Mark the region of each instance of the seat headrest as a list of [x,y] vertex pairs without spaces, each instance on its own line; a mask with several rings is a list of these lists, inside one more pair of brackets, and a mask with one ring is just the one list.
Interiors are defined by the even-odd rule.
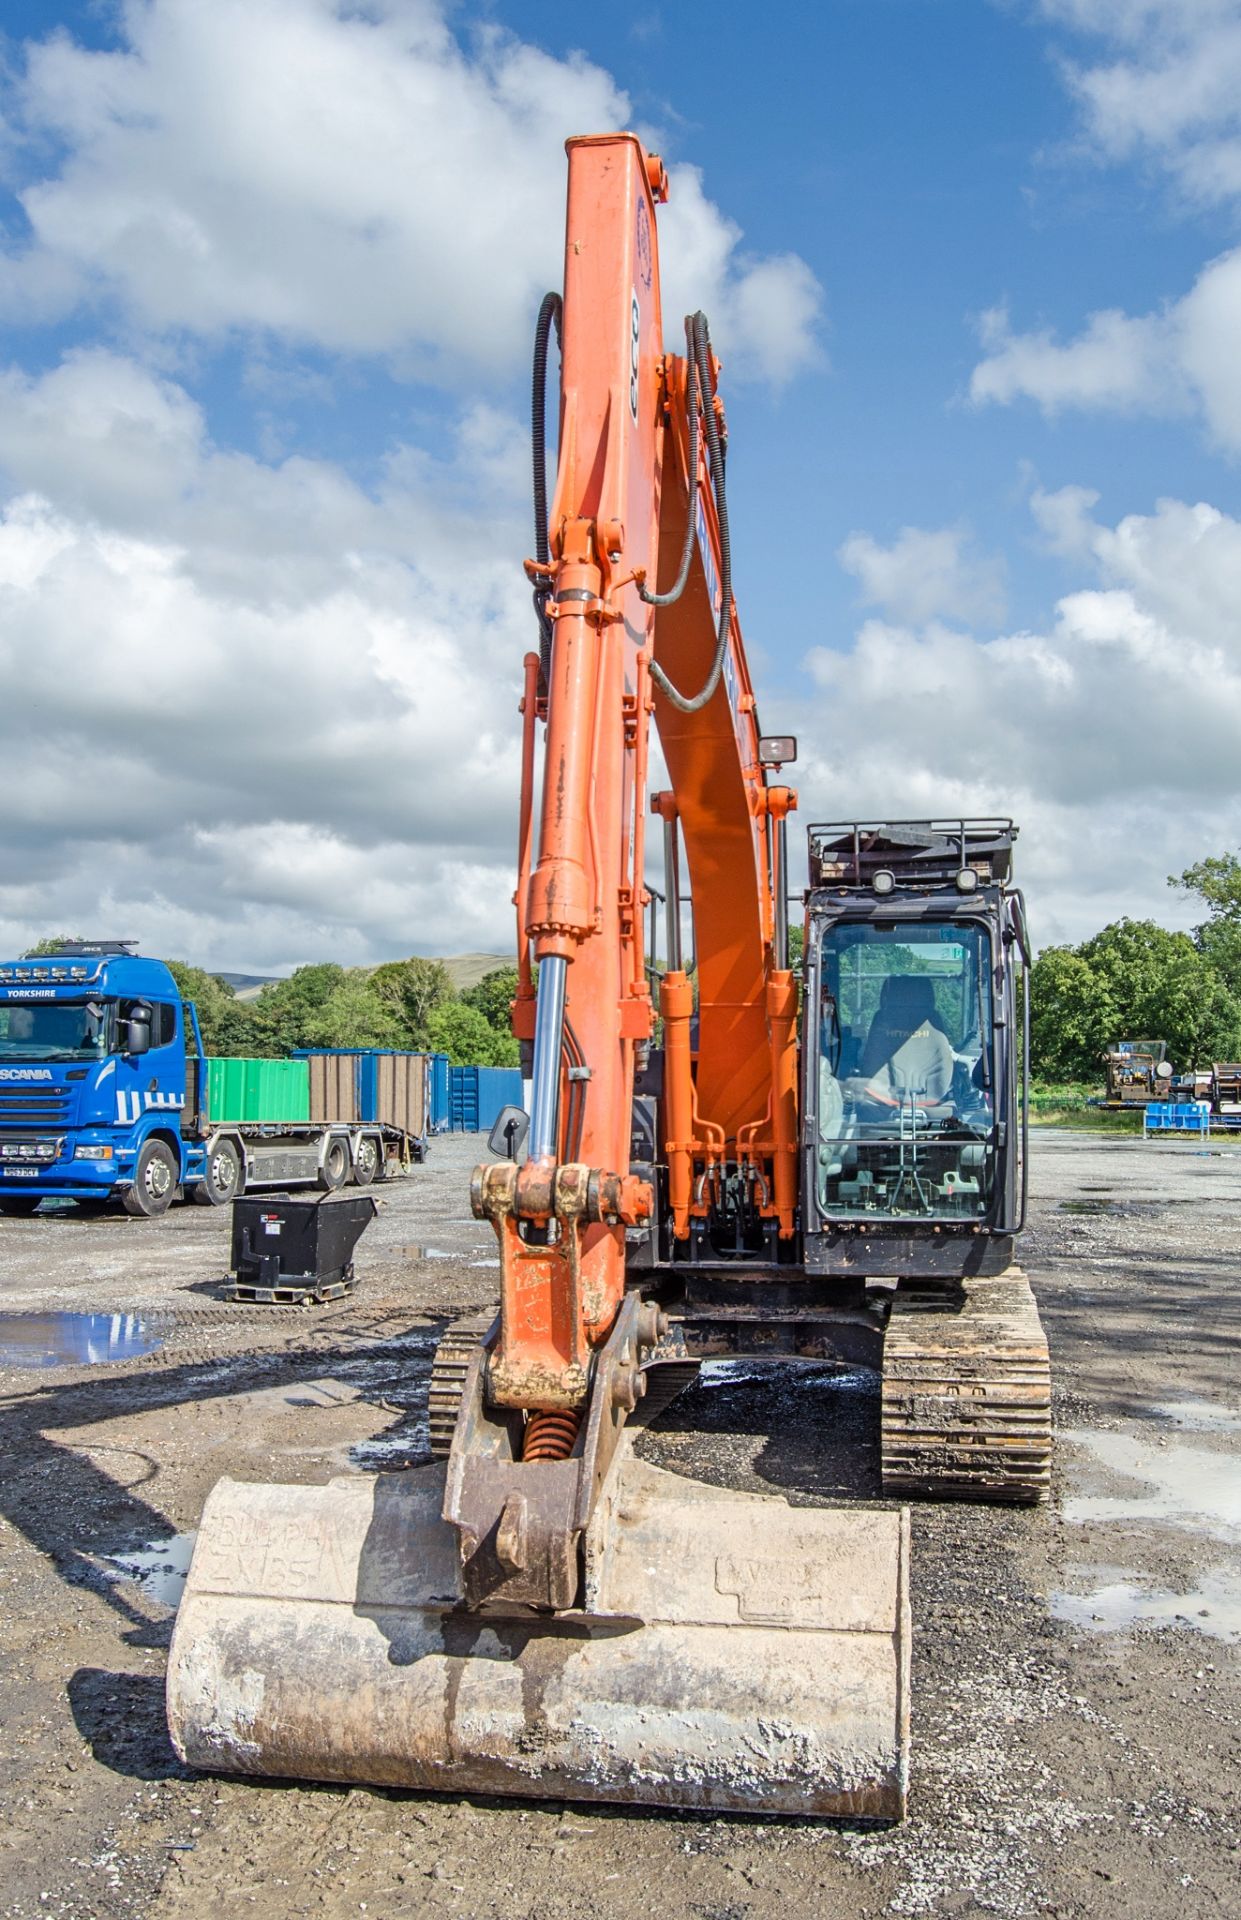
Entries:
[[933,984],[929,977],[914,975],[890,975],[885,980],[881,991],[880,1010],[886,1021],[893,1025],[905,1025],[911,1032],[925,1021],[935,1019],[936,1013]]

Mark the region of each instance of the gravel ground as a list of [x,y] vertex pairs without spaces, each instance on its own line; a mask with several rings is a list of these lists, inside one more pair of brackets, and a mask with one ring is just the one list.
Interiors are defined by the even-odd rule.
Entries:
[[[426,1458],[426,1374],[439,1327],[495,1297],[495,1251],[468,1211],[468,1173],[480,1144],[470,1136],[437,1142],[427,1165],[388,1189],[359,1254],[360,1289],[351,1299],[317,1310],[240,1309],[217,1299],[228,1250],[228,1214],[184,1206],[157,1223],[66,1210],[0,1224],[0,1396],[4,1457],[0,1530],[0,1913],[9,1916],[201,1915],[218,1902],[255,1915],[443,1915],[563,1920],[657,1909],[664,1920],[752,1920],[769,1915],[1204,1915],[1241,1912],[1238,1761],[1241,1696],[1241,1377],[1237,1362],[1241,1146],[1141,1142],[1048,1132],[1035,1136],[1032,1226],[1022,1249],[1050,1335],[1057,1388],[1058,1456],[1053,1504],[1032,1514],[947,1505],[914,1510],[915,1766],[910,1819],[895,1830],[217,1780],[180,1769],[163,1730],[162,1675],[178,1579],[205,1494],[219,1475],[308,1481]],[[876,1379],[712,1367],[640,1443],[650,1459],[679,1472],[806,1500],[877,1498]],[[79,1319],[96,1313],[89,1358]]]

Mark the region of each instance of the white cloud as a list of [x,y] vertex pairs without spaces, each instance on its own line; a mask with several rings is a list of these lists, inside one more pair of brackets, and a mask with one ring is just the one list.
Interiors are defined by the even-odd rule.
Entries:
[[1170,410],[1185,404],[1170,347],[1171,328],[1165,316],[1134,319],[1114,310],[1094,314],[1077,340],[1061,345],[1049,330],[1014,334],[1006,309],[993,309],[981,316],[980,333],[987,354],[972,374],[970,393],[972,401],[1007,403],[1020,396],[1033,398],[1051,415],[1067,407],[1094,407],[1121,411]]
[[1103,155],[1115,159],[1144,154],[1168,170],[1184,191],[1206,202],[1228,199],[1241,192],[1241,19],[1234,0],[1042,0],[1043,14],[1082,33],[1103,38],[1111,56],[1097,61],[1065,60],[1063,71],[1081,107],[1086,131]]
[[[510,948],[518,750],[516,705],[521,656],[532,640],[528,588],[514,561],[527,539],[520,435],[502,415],[469,412],[444,460],[400,449],[370,491],[327,462],[261,463],[216,446],[189,395],[114,354],[81,352],[39,379],[11,374],[0,385],[0,457],[13,490],[0,523],[0,738],[8,801],[0,858],[0,945],[12,949],[52,929],[140,937],[147,949],[266,972],[319,956],[361,962],[404,952]],[[1162,880],[1204,853],[1241,841],[1241,632],[1235,619],[1241,523],[1214,507],[1169,501],[1111,527],[1094,519],[1092,494],[1073,486],[1032,498],[1037,524],[1084,572],[1044,627],[979,639],[944,623],[987,601],[959,530],[906,530],[889,547],[858,533],[850,543],[857,573],[886,616],[866,620],[851,650],[810,655],[800,784],[805,818],[883,812],[1013,811],[1023,824],[1022,865],[1041,938],[1081,936],[1120,912],[1181,913]]]
[[1012,332],[1004,309],[984,314],[980,330],[987,352],[971,376],[970,397],[976,404],[1031,399],[1051,416],[1070,408],[1170,415],[1191,409],[1199,412],[1210,436],[1226,451],[1241,450],[1241,359],[1235,346],[1241,334],[1241,247],[1209,263],[1186,296],[1154,314],[1134,317],[1112,310],[1093,315],[1078,338],[1061,344],[1050,331]]
[[[122,11],[120,50],[89,51],[62,32],[30,48],[16,106],[32,151],[50,146],[64,157],[20,194],[30,228],[28,243],[0,262],[0,303],[19,318],[55,317],[93,302],[149,335],[265,338],[387,360],[407,375],[457,384],[468,370],[507,374],[527,351],[530,316],[542,292],[561,278],[565,135],[627,125],[631,106],[610,75],[576,54],[558,59],[493,28],[465,47],[453,35],[439,0],[406,0],[359,8],[338,0],[135,0]],[[671,337],[688,307],[705,306],[735,371],[781,380],[813,361],[821,290],[801,259],[743,254],[739,229],[706,197],[697,168],[673,167],[673,196],[663,227]]]
[[862,604],[878,606],[896,620],[921,625],[938,618],[968,622],[998,621],[1004,614],[1003,562],[970,552],[967,532],[958,526],[929,530],[906,526],[887,548],[865,533],[852,532],[837,553],[842,565],[860,581]]
[[[1235,0],[1041,0],[1041,13],[1055,23],[1104,41],[1108,56],[1093,63],[1065,58],[1061,70],[1080,107],[1085,136],[1101,160],[1146,159],[1193,202],[1241,201],[1241,12]],[[1208,262],[1189,291],[1147,314],[1130,315],[1113,308],[1093,313],[1076,336],[1063,341],[1047,328],[1013,330],[1004,308],[983,315],[980,330],[985,352],[971,379],[970,396],[977,403],[1031,399],[1050,415],[1069,408],[1160,414],[1197,411],[1213,441],[1232,453],[1241,448],[1241,247]]]
[[806,662],[820,697],[804,722],[799,784],[808,818],[967,813],[1011,813],[1022,825],[1021,868],[1037,939],[1080,938],[1121,914],[1149,914],[1183,924],[1192,909],[1169,894],[1164,879],[1203,854],[1241,843],[1241,781],[1235,750],[1241,731],[1241,629],[1236,618],[1237,583],[1241,580],[1241,522],[1208,505],[1166,501],[1111,528],[1093,521],[1088,490],[1067,488],[1032,502],[1040,527],[1090,566],[1089,583],[1062,598],[1044,628],[977,638],[931,621],[868,620],[848,650],[816,648]]
[[[50,928],[137,933],[148,943],[225,964],[276,966],[325,952],[353,959],[509,943],[520,660],[532,637],[528,587],[514,562],[526,535],[507,467],[508,423],[466,415],[450,460],[398,454],[373,494],[328,464],[296,459],[274,467],[213,447],[197,408],[182,390],[109,353],[81,353],[37,381],[10,373],[0,388],[0,459],[15,489],[0,520],[0,743],[9,800],[0,863],[0,923],[6,947]],[[479,506],[487,507],[488,543],[478,544]]]
[[1048,550],[1064,558],[1081,559],[1089,554],[1095,529],[1089,513],[1099,500],[1098,491],[1075,485],[1068,485],[1052,493],[1035,486],[1030,499],[1030,508]]

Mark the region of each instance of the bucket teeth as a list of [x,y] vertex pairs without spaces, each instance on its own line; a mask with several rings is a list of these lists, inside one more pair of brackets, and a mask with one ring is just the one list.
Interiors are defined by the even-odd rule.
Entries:
[[953,1292],[902,1290],[895,1296],[885,1339],[882,1387],[882,1454],[884,1491],[894,1495],[1034,1505],[1048,1496],[1052,1445],[1050,1367],[1047,1343],[1028,1278],[1014,1267],[1001,1276],[969,1280]]

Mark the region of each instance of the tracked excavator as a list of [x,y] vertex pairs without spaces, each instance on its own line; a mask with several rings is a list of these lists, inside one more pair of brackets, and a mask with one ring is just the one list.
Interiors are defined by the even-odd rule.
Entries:
[[[1036,1502],[1047,1488],[1050,1445],[1048,1355],[1030,1288],[1012,1258],[1025,1207],[1024,906],[1010,876],[1015,831],[1008,820],[864,821],[811,825],[801,978],[789,964],[787,824],[797,795],[778,778],[796,742],[761,732],[733,593],[719,368],[702,315],[687,320],[684,355],[664,348],[655,209],[667,196],[665,169],[631,134],[571,139],[563,290],[540,311],[534,370],[535,557],[529,562],[541,644],[525,660],[514,1025],[528,1060],[529,1115],[509,1115],[509,1154],[474,1171],[472,1211],[494,1227],[500,1258],[499,1314],[449,1330],[436,1354],[430,1392],[431,1464],[314,1487],[219,1483],[208,1498],[170,1652],[167,1709],[176,1750],[195,1767],[243,1773],[713,1809],[900,1818],[909,1762],[909,1496]],[[824,1507],[711,1487],[646,1463],[633,1430],[719,1354],[879,1367],[885,1504]],[[665,840],[666,967],[645,952],[647,817]],[[544,474],[544,388],[553,334],[560,342],[559,456],[550,502]],[[652,718],[668,775],[647,811]]]

